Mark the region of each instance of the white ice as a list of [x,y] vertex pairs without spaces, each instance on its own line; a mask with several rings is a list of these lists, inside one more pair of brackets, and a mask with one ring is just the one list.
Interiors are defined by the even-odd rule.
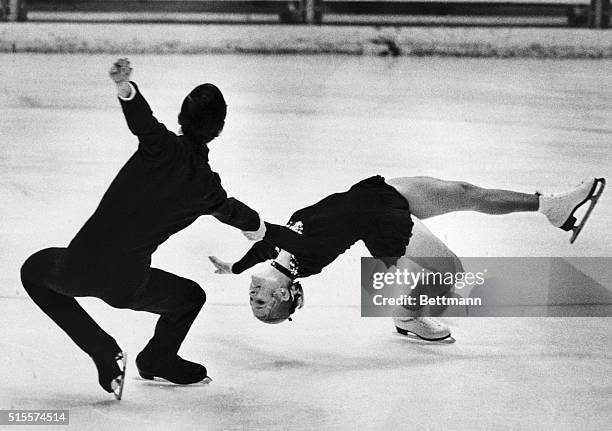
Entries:
[[[457,342],[443,346],[411,341],[394,334],[390,319],[359,317],[359,257],[367,253],[362,245],[355,246],[321,274],[304,281],[308,304],[291,323],[268,327],[252,318],[246,300],[247,274],[233,278],[215,276],[206,256],[236,259],[250,246],[240,233],[207,216],[172,238],[155,254],[154,265],[198,281],[208,293],[208,301],[182,348],[183,357],[204,362],[214,382],[209,385],[183,387],[138,380],[133,360],[152,332],[156,316],[110,308],[96,299],[82,302],[130,355],[124,399],[118,403],[99,389],[93,364],[29,299],[19,283],[19,267],[28,255],[46,246],[65,246],[95,208],[103,192],[136,145],[123,120],[107,70],[114,58],[106,55],[0,55],[0,167],[0,329],[0,409],[68,409],[73,430],[300,429],[400,429],[499,430],[504,429],[607,430],[612,419],[610,318],[448,318]],[[223,89],[230,108],[224,135],[211,145],[211,161],[230,193],[257,209],[268,220],[283,223],[293,211],[376,173],[387,177],[421,175],[464,180],[484,186],[525,191],[561,191],[589,174],[612,178],[612,91],[609,61],[474,60],[410,58],[389,59],[324,56],[133,56],[134,76],[159,119],[173,128],[182,97],[195,85],[208,80]],[[570,246],[567,235],[550,227],[542,215],[526,214],[495,217],[471,213],[451,214],[427,222],[428,226],[460,256],[612,256],[612,201],[605,194],[576,244]]]

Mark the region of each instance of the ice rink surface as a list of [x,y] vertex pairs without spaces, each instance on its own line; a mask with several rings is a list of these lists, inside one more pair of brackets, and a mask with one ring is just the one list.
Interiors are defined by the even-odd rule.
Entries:
[[[449,318],[456,344],[435,344],[413,341],[395,335],[389,318],[359,318],[359,257],[368,253],[360,243],[337,260],[324,273],[305,280],[306,304],[291,323],[268,327],[252,318],[246,301],[248,276],[216,277],[205,256],[212,254],[228,260],[239,258],[250,244],[236,231],[207,216],[169,240],[154,256],[154,265],[198,281],[208,293],[208,301],[182,348],[183,357],[204,362],[214,381],[208,386],[179,387],[139,380],[132,360],[148,339],[155,321],[154,315],[111,309],[96,299],[82,302],[130,355],[124,399],[118,404],[98,388],[94,365],[29,299],[19,283],[19,266],[29,254],[47,246],[65,246],[95,208],[108,184],[137,145],[126,127],[107,72],[114,58],[102,55],[0,55],[0,198],[3,203],[0,215],[0,409],[69,409],[72,430],[298,429],[515,430],[606,430],[612,419],[611,319],[601,318]],[[609,61],[482,60],[426,58],[383,59],[328,56],[134,56],[134,77],[159,119],[173,129],[182,98],[193,86],[208,80],[224,91],[230,109],[223,137],[211,144],[211,165],[220,173],[227,190],[259,211],[267,220],[282,223],[296,210],[376,173],[388,177],[422,175],[469,181],[483,186],[527,191],[562,191],[590,173],[612,179],[612,87]],[[526,214],[495,217],[470,213],[450,214],[426,223],[458,256],[612,256],[612,200],[606,193],[574,246],[541,215]]]

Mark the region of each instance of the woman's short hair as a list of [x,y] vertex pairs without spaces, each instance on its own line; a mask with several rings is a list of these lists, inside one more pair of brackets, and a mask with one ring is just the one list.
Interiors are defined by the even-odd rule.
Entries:
[[182,104],[178,118],[183,134],[198,143],[208,143],[220,134],[223,127],[227,111],[227,106],[222,93],[214,84],[206,83],[196,87],[187,95]]
[[296,281],[289,288],[290,294],[288,299],[284,300],[278,295],[275,294],[266,307],[258,309],[252,309],[254,316],[259,320],[265,323],[272,324],[277,324],[289,319],[291,322],[291,315],[299,308],[303,306],[304,293],[300,283]]

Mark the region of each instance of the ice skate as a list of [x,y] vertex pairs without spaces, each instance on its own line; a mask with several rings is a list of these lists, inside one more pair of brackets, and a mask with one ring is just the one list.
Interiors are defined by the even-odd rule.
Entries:
[[[584,180],[576,187],[572,190],[558,194],[540,196],[540,207],[539,211],[546,215],[551,224],[566,231],[572,231],[573,233],[570,239],[570,243],[574,242],[585,224],[604,189],[606,182],[604,178],[599,178],[591,177]],[[590,204],[586,212],[578,223],[575,212],[590,200]]]
[[119,352],[111,359],[110,357],[102,359],[94,358],[94,361],[98,370],[99,383],[105,391],[110,393],[112,392],[117,400],[121,400],[125,381],[125,376],[127,361],[127,354],[124,352]]
[[185,360],[177,355],[174,355],[169,357],[157,355],[143,351],[136,357],[136,365],[139,373],[142,378],[148,380],[155,380],[155,378],[160,378],[175,384],[181,384],[183,385],[201,382],[206,384],[212,382],[211,378],[207,376],[207,370],[203,365]]
[[426,317],[393,317],[393,322],[397,331],[399,334],[408,336],[412,334],[423,340],[430,341],[438,341],[447,339],[451,337],[451,331],[447,326],[432,318]]

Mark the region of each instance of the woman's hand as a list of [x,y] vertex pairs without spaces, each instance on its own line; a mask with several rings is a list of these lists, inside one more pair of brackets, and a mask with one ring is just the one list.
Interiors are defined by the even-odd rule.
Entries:
[[214,256],[209,256],[209,259],[215,267],[216,268],[215,273],[218,274],[233,274],[232,269],[233,264],[228,262],[221,261],[221,260]]

